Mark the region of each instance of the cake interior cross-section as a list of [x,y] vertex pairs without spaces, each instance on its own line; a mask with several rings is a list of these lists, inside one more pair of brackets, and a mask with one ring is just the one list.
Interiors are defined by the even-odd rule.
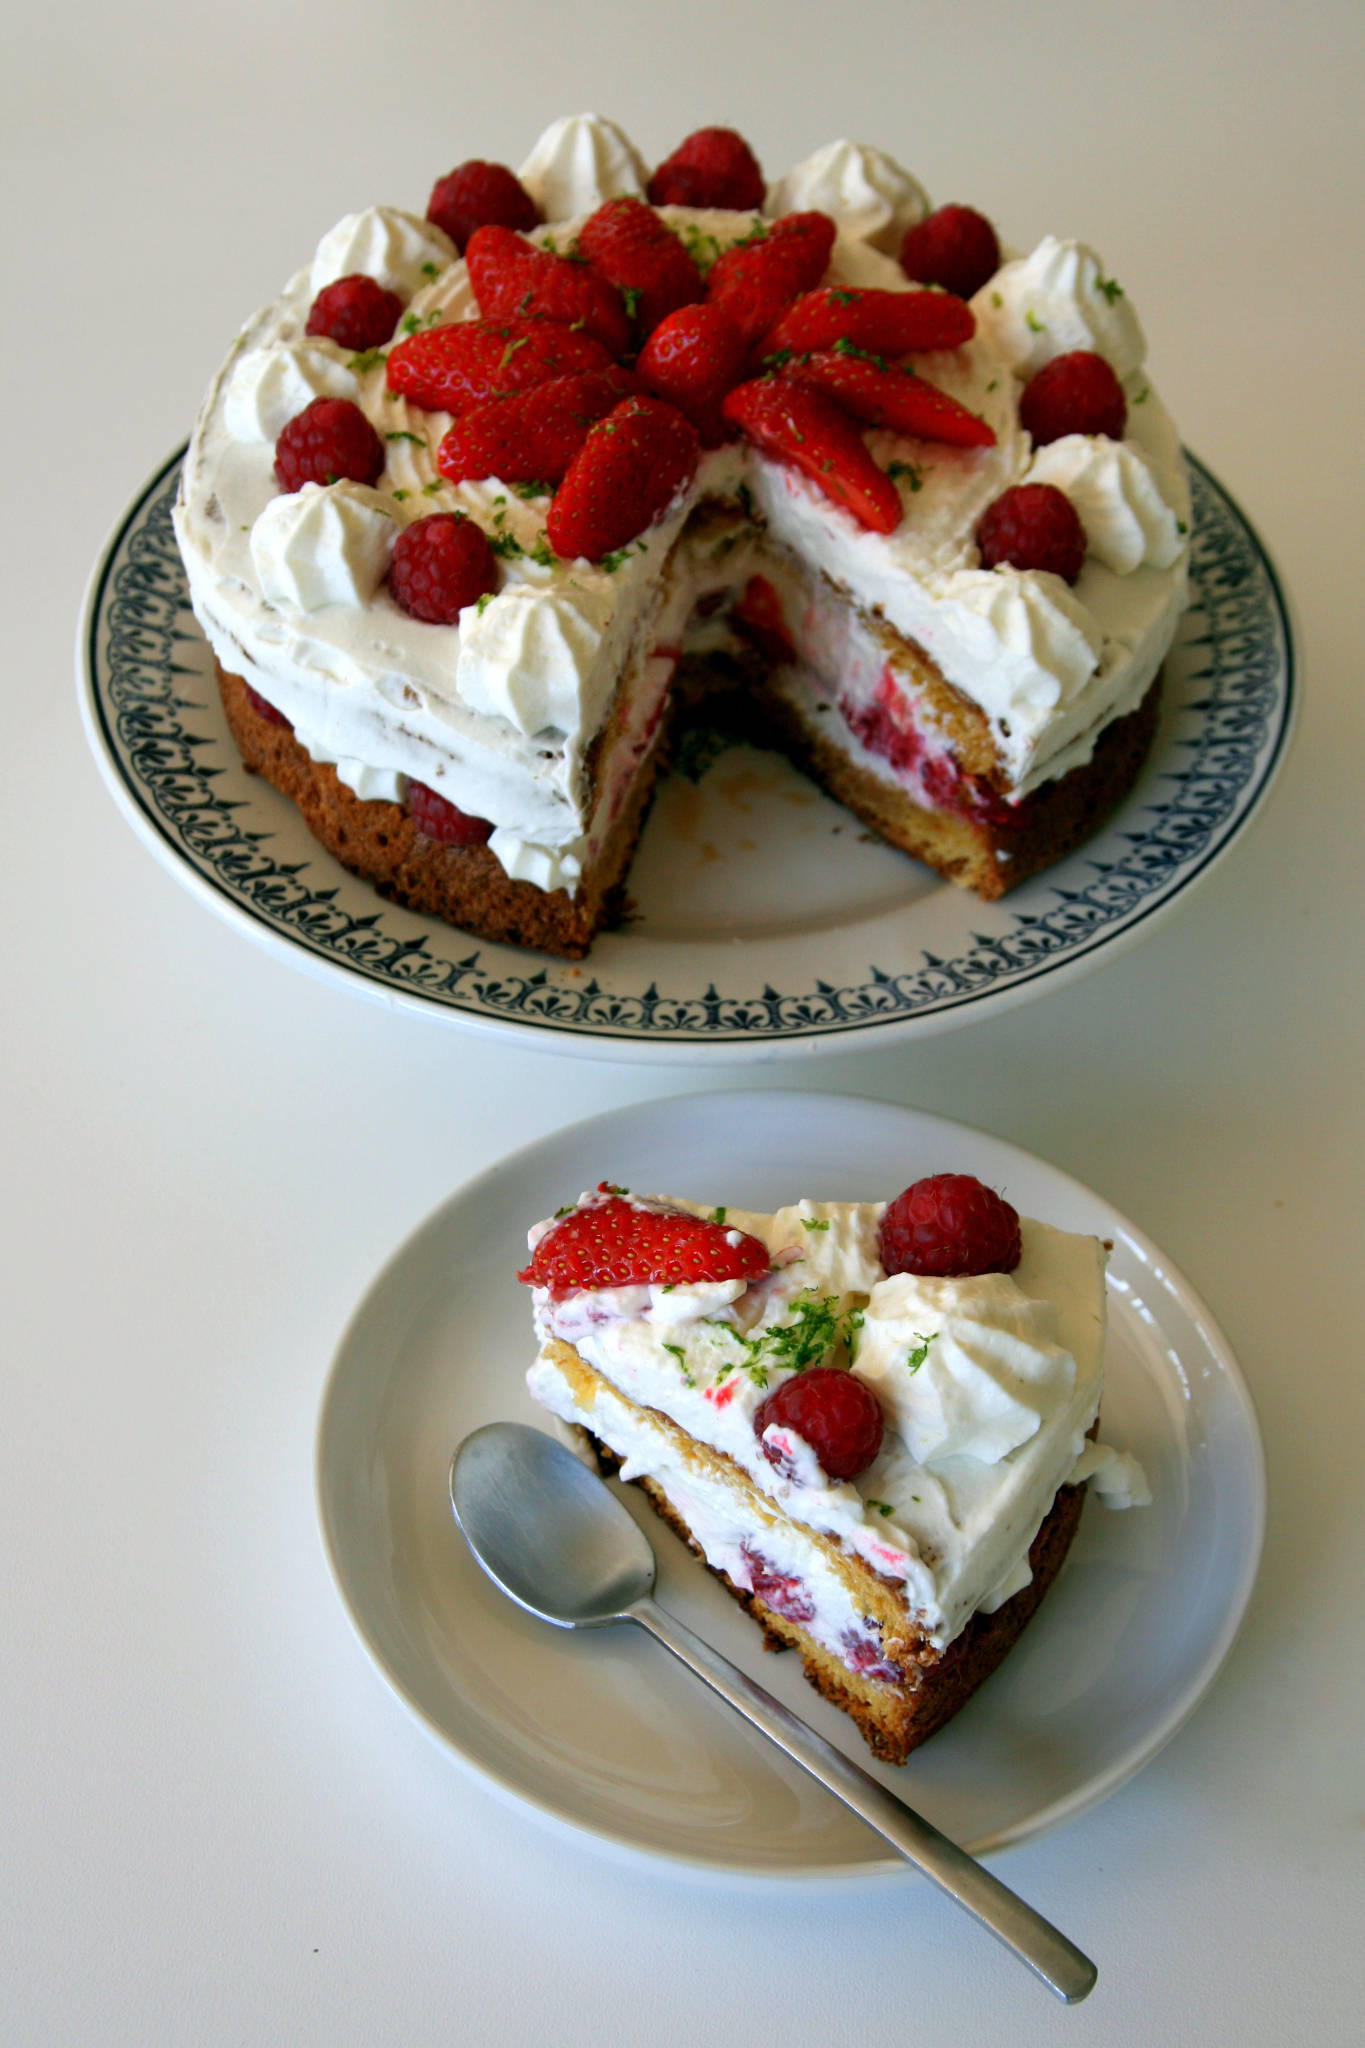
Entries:
[[655,1508],[761,1625],[772,1648],[797,1647],[810,1683],[852,1717],[877,1756],[898,1763],[956,1712],[1011,1648],[1061,1570],[1088,1488],[1114,1508],[1151,1500],[1137,1459],[1097,1439],[1106,1329],[1105,1244],[1025,1217],[974,1177],[946,1172],[916,1181],[889,1203],[800,1201],[771,1215],[648,1197],[605,1183],[530,1230],[526,1268],[539,1347],[527,1384],[583,1454],[642,1488]]
[[519,169],[471,160],[437,181],[424,216],[382,204],[339,220],[278,298],[248,322],[208,390],[186,457],[174,518],[194,609],[214,652],[229,726],[246,762],[293,801],[324,846],[391,898],[484,937],[578,958],[618,915],[656,776],[685,720],[698,716],[786,754],[883,839],[989,900],[1064,856],[1091,834],[1133,785],[1155,731],[1161,668],[1186,603],[1190,491],[1177,433],[1146,375],[1144,338],[1127,294],[1086,244],[1050,236],[1016,256],[971,206],[932,207],[920,183],[880,149],[840,140],[771,182],[732,130],[699,129],[652,171],[618,127],[588,114],[555,122]]

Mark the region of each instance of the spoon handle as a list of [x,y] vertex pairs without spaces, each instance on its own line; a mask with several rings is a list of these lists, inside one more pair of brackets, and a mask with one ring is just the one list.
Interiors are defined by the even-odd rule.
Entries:
[[1009,1948],[1069,2005],[1085,1998],[1096,1983],[1097,1966],[1054,1927],[974,1859],[803,1722],[764,1689],[647,1596],[626,1611],[749,1721],[822,1783]]

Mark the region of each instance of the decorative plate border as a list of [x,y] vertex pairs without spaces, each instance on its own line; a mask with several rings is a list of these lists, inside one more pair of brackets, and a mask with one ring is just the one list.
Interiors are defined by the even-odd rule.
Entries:
[[513,949],[474,942],[459,958],[440,958],[410,912],[400,913],[405,932],[385,930],[386,903],[357,916],[339,901],[338,871],[320,847],[313,860],[281,864],[269,850],[270,833],[252,829],[246,802],[222,789],[203,706],[184,697],[184,644],[200,642],[170,521],[183,447],[149,480],[111,539],[92,577],[77,651],[82,706],[91,742],[113,792],[133,824],[168,866],[252,936],[399,1007],[607,1057],[769,1057],[885,1035],[932,1032],[1035,994],[1043,977],[1082,972],[1099,950],[1136,935],[1207,872],[1263,800],[1284,757],[1298,705],[1293,636],[1280,582],[1252,527],[1227,493],[1194,457],[1193,611],[1179,642],[1182,658],[1204,660],[1175,736],[1133,830],[1131,805],[1087,848],[1005,900],[1014,924],[1004,934],[975,934],[962,952],[892,973],[870,964],[864,981],[842,986],[815,977],[807,988],[676,996],[654,984],[633,992],[607,985],[591,972],[571,986]]

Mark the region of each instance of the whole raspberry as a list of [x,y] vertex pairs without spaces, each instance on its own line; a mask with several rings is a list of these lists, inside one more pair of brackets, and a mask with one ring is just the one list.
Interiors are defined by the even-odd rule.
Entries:
[[901,1272],[939,1278],[1012,1271],[1019,1263],[1022,1249],[1018,1214],[1010,1204],[971,1175],[940,1174],[917,1181],[888,1205],[881,1222],[879,1237],[880,1257],[888,1275]]
[[[825,1473],[834,1480],[850,1480],[866,1469],[875,1460],[882,1443],[884,1420],[881,1406],[872,1390],[851,1372],[835,1367],[813,1367],[788,1379],[762,1402],[754,1414],[754,1430],[761,1441],[765,1429],[774,1424],[791,1429],[811,1447]],[[763,1445],[764,1455],[776,1465],[782,1456],[774,1447]]]
[[1073,351],[1055,358],[1034,375],[1024,387],[1019,406],[1020,420],[1037,448],[1069,434],[1103,435],[1115,440],[1122,440],[1126,424],[1126,400],[1117,376],[1105,358],[1091,351]]
[[407,807],[418,829],[441,844],[458,847],[471,847],[485,844],[495,829],[490,821],[467,814],[424,784],[410,779],[407,794]]
[[950,205],[940,208],[909,230],[903,241],[900,256],[901,267],[907,277],[918,282],[940,285],[963,300],[971,297],[999,270],[1001,258],[998,238],[990,221],[968,206]]
[[390,339],[403,312],[403,303],[397,294],[384,290],[374,278],[357,272],[324,287],[313,300],[306,325],[306,335],[329,338],[349,350],[364,351],[379,346]]
[[395,544],[388,580],[392,595],[401,608],[413,616],[434,624],[457,624],[460,612],[497,588],[497,567],[487,536],[477,524],[460,514],[436,514],[417,519],[403,530]]
[[361,409],[350,400],[320,396],[287,423],[276,441],[274,467],[282,492],[293,493],[309,482],[324,484],[347,480],[373,486],[384,469],[385,451],[377,433]]
[[1073,586],[1081,573],[1086,549],[1085,531],[1071,501],[1056,486],[1034,483],[1011,487],[992,503],[978,525],[977,538],[983,568],[992,569],[1005,564],[1019,570],[1051,571]]
[[538,208],[510,168],[498,163],[470,159],[436,182],[430,196],[426,217],[444,230],[462,254],[471,235],[481,225],[494,224],[522,232],[536,226],[542,218]]
[[767,189],[761,169],[748,144],[735,130],[713,126],[692,133],[658,166],[649,182],[648,197],[652,204],[735,210],[757,209],[762,206]]

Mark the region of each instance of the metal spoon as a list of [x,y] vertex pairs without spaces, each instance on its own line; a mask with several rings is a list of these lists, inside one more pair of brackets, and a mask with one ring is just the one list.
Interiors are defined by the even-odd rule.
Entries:
[[461,1444],[451,1464],[450,1489],[456,1522],[482,1568],[500,1589],[527,1611],[562,1628],[594,1627],[625,1620],[637,1621],[734,1708],[816,1778],[994,1934],[1068,2004],[1085,1999],[1096,1981],[1097,1967],[1065,1937],[958,1846],[923,1819],[652,1600],[656,1563],[651,1545],[623,1505],[565,1446],[536,1428],[499,1422],[476,1431]]

